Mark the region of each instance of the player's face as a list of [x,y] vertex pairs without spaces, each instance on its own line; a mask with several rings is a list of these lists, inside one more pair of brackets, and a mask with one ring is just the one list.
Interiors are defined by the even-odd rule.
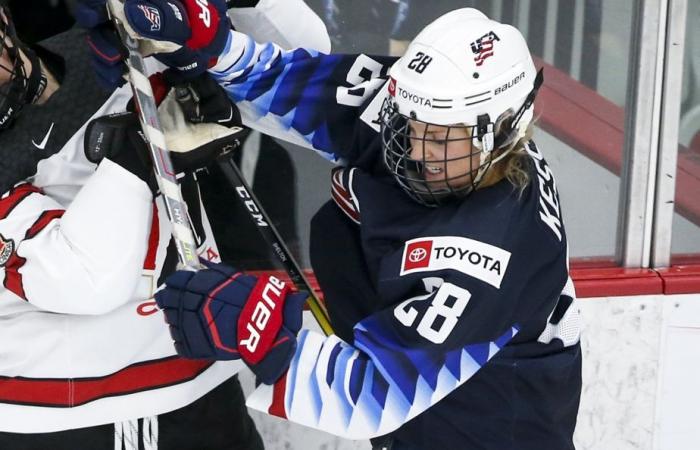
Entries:
[[472,154],[471,127],[459,126],[439,126],[411,120],[409,122],[411,147],[410,158],[422,163],[422,174],[431,189],[461,188],[471,183],[474,172],[479,166],[479,153]]

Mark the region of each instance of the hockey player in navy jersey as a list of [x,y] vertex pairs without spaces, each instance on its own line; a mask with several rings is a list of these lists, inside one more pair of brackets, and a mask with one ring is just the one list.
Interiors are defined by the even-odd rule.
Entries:
[[[85,34],[97,36],[103,31],[74,29],[29,48],[17,38],[7,6],[0,3],[0,248],[0,449],[105,450],[261,449],[263,444],[247,414],[240,386],[234,376],[242,365],[236,362],[191,361],[178,357],[171,345],[171,338],[152,297],[159,281],[174,269],[177,259],[161,197],[156,195],[136,117],[124,113],[132,94],[128,85],[109,92],[99,88],[89,60],[110,55],[89,52]],[[182,186],[202,258],[218,261],[217,247],[200,204],[196,180],[189,167],[178,165],[185,173]],[[218,121],[234,112],[229,100],[218,86],[198,77],[188,82],[200,98],[197,120]],[[205,60],[221,51],[230,27],[222,1],[209,1],[209,24],[224,40],[199,39],[200,49],[185,48],[179,56]],[[198,16],[187,18],[184,3],[165,4],[171,21],[180,14],[193,28]],[[101,80],[109,83],[111,72],[121,78],[122,68],[104,63]],[[303,37],[318,31],[310,27],[303,33],[293,29],[294,43],[322,41]],[[253,2],[247,1],[240,12],[259,21],[267,13],[253,14]],[[182,140],[198,145],[204,142],[188,135]],[[265,21],[263,28],[281,30],[270,25],[278,20]],[[148,69],[164,69],[151,59]],[[105,5],[85,0],[89,8]],[[199,8],[194,0],[187,2],[188,8]],[[103,41],[90,42],[99,51]],[[95,28],[107,23],[95,20]]]
[[544,77],[535,68],[523,36],[513,27],[492,21],[474,9],[459,9],[438,18],[415,38],[402,59],[349,55],[325,55],[302,49],[286,52],[271,44],[259,45],[246,36],[231,32],[224,52],[210,71],[237,103],[246,124],[306,146],[341,164],[332,174],[332,199],[313,218],[311,230],[311,259],[337,334],[326,337],[301,327],[301,303],[304,297],[273,276],[255,277],[218,263],[198,272],[175,272],[155,298],[164,310],[179,354],[194,358],[244,360],[262,383],[248,399],[248,406],[353,440],[385,436],[381,444],[394,450],[432,449],[571,450],[581,389],[581,355],[575,293],[568,271],[568,250],[555,181],[541,151],[531,139],[534,100]]

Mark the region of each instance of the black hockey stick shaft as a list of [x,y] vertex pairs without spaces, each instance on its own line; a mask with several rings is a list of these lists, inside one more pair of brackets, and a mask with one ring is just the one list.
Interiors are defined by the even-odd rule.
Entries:
[[236,192],[245,209],[250,215],[259,232],[283,266],[291,280],[299,290],[305,290],[310,294],[307,303],[312,314],[326,335],[334,334],[326,310],[319,300],[302,272],[298,263],[286,245],[283,239],[249,186],[239,168],[233,160],[231,152],[217,158],[218,164],[225,176]]

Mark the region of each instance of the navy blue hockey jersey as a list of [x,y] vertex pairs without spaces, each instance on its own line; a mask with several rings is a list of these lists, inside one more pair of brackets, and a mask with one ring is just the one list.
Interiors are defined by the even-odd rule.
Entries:
[[225,52],[211,71],[240,107],[245,124],[267,133],[314,149],[329,159],[348,166],[333,173],[332,193],[337,205],[323,207],[312,224],[312,258],[338,335],[325,337],[307,330],[300,332],[298,349],[287,373],[273,386],[260,386],[249,398],[249,406],[348,438],[367,438],[393,432],[398,442],[410,442],[415,448],[570,449],[580,392],[580,360],[578,321],[573,285],[568,275],[567,246],[554,178],[536,145],[529,143],[531,181],[521,196],[506,180],[474,193],[464,201],[432,209],[413,203],[377,163],[381,152],[377,116],[386,94],[386,75],[394,59],[359,55],[325,55],[302,49],[285,52],[272,44],[260,45],[240,33],[232,32]]

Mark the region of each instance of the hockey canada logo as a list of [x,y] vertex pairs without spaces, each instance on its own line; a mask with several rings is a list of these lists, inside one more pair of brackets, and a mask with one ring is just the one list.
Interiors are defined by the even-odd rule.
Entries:
[[11,239],[5,239],[4,236],[0,233],[0,267],[4,267],[10,258],[14,250],[14,241]]
[[441,236],[415,239],[405,243],[400,276],[418,272],[449,270],[455,270],[483,281],[499,289],[506,271],[511,253],[500,248],[483,242],[463,237],[451,236]]
[[159,31],[161,26],[161,20],[159,11],[156,8],[144,5],[138,5],[138,7],[143,13],[145,18],[151,25],[150,31]]
[[494,55],[494,41],[500,41],[500,38],[492,31],[491,31],[470,44],[471,45],[471,50],[476,55],[474,59],[477,66],[481,66],[486,59]]

